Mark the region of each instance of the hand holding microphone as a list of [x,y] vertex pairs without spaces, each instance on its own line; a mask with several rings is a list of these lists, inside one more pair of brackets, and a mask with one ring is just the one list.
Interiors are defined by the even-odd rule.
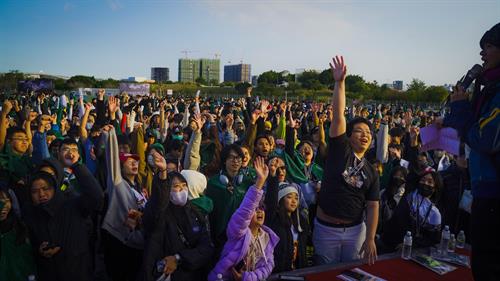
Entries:
[[483,71],[483,69],[481,65],[477,64],[475,64],[466,74],[461,80],[457,82],[456,86],[453,87],[453,91],[451,95],[450,96],[450,102],[452,102],[467,99],[468,97],[466,90],[471,84]]

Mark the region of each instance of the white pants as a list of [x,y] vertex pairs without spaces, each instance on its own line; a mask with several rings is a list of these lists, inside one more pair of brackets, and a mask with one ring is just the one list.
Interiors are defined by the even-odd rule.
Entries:
[[364,222],[351,227],[332,227],[321,224],[315,218],[314,222],[313,243],[315,251],[315,262],[319,264],[333,264],[352,261],[360,258],[359,253],[365,240],[366,232],[366,226]]

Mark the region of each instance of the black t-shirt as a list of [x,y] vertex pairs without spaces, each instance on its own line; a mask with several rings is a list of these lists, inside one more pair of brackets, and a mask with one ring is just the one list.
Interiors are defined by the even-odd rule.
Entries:
[[360,160],[355,156],[351,146],[345,134],[329,139],[327,159],[322,185],[318,198],[318,203],[324,213],[333,217],[346,220],[361,221],[366,204],[366,201],[379,201],[379,177],[374,167],[364,158]]

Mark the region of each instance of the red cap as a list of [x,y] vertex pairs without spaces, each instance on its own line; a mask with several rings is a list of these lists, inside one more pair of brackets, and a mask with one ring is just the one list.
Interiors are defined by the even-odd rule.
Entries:
[[139,157],[137,154],[124,153],[120,153],[119,158],[121,162],[125,162],[128,158],[133,158],[135,160],[139,161],[140,158]]

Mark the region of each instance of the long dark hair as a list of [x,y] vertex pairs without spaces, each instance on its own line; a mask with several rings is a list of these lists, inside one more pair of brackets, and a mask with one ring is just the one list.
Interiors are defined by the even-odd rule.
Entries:
[[0,221],[0,233],[2,234],[14,229],[16,237],[16,244],[18,245],[22,244],[26,242],[28,237],[28,233],[26,225],[22,221],[18,214],[16,212],[15,207],[17,200],[14,193],[3,185],[0,189],[0,197],[4,197],[8,199],[11,203],[11,209],[8,214],[6,219],[4,221]]
[[296,230],[298,230],[298,226],[299,222],[298,221],[298,216],[299,218],[300,214],[301,213],[297,214],[299,211],[299,206],[297,206],[296,210],[293,211],[289,216],[285,206],[284,201],[285,196],[279,200],[278,216],[279,216],[280,221],[284,227],[288,229],[289,228],[293,225]]

